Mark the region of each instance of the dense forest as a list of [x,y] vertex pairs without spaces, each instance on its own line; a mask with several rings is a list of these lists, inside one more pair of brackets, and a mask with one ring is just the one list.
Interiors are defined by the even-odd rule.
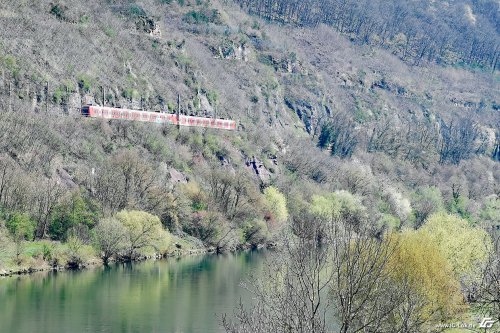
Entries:
[[[237,322],[223,321],[227,332],[325,332],[332,303],[342,332],[373,331],[420,332],[446,320],[498,313],[500,198],[499,2],[490,1],[455,2],[282,1],[192,1],[188,0],[100,1],[45,1],[0,3],[0,133],[0,274],[132,260],[200,251],[220,252],[276,246],[278,255],[268,264],[269,281],[254,281],[255,308],[238,308]],[[80,117],[79,109],[86,103],[173,113],[229,118],[239,122],[235,132]]]

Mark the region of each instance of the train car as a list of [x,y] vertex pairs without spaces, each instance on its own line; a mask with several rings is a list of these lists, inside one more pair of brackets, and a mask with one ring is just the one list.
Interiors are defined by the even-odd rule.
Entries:
[[218,119],[180,115],[179,117],[175,114],[168,114],[155,112],[132,110],[97,106],[93,105],[86,105],[82,107],[81,116],[93,118],[115,119],[155,123],[160,124],[170,124],[184,126],[200,127],[209,128],[229,130],[236,130],[236,122],[232,120],[222,119]]

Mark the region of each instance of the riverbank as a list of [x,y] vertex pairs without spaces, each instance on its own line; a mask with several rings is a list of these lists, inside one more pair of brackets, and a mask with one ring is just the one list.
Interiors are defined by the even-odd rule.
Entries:
[[[99,267],[104,265],[103,261],[96,252],[90,245],[83,245],[78,249],[71,249],[71,246],[56,242],[43,241],[39,242],[24,242],[22,251],[18,249],[16,254],[9,255],[8,251],[4,251],[4,265],[0,265],[0,277],[31,274],[36,272],[51,271],[80,270],[95,267]],[[214,248],[204,247],[201,241],[191,238],[187,239],[173,236],[172,242],[168,249],[162,253],[153,252],[153,251],[140,253],[135,256],[132,262],[139,262],[149,260],[157,260],[174,257],[183,257],[193,255],[203,255],[217,252]],[[130,262],[130,260],[115,260],[109,260],[109,263],[116,262]]]
[[[6,277],[20,275],[26,275],[38,272],[51,271],[82,270],[90,268],[95,268],[104,266],[103,260],[96,255],[89,256],[77,263],[68,261],[63,264],[54,264],[60,260],[44,260],[43,257],[38,257],[35,255],[28,263],[4,268],[0,267],[0,277]],[[192,239],[186,240],[185,238],[175,237],[175,241],[172,244],[169,250],[163,253],[157,253],[141,254],[137,256],[132,260],[110,260],[109,264],[113,263],[128,262],[141,262],[149,260],[158,260],[170,258],[179,258],[199,255],[218,254],[217,249],[213,247],[207,247],[202,245],[201,241]],[[248,244],[235,247],[223,252],[233,253],[242,252],[254,249],[259,249],[266,248],[266,245],[262,244],[255,247]],[[273,244],[271,248],[276,247]]]

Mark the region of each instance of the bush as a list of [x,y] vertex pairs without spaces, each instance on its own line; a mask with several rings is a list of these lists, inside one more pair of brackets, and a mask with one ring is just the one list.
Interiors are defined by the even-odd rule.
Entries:
[[83,74],[82,74],[77,77],[79,89],[80,88],[84,93],[89,93],[92,87],[93,83],[93,81],[91,77],[87,75]]
[[70,235],[67,240],[65,245],[66,249],[65,248],[66,260],[66,266],[69,268],[79,268],[83,266],[87,261],[94,257],[94,252],[92,247],[88,245],[83,244],[83,242],[77,237],[73,235]]
[[53,4],[50,10],[50,14],[54,15],[57,19],[62,20],[66,20],[65,13],[65,12],[67,8],[64,6],[56,4]]
[[136,16],[146,16],[146,13],[143,8],[135,4],[132,5],[131,4],[127,12],[127,15],[135,17]]

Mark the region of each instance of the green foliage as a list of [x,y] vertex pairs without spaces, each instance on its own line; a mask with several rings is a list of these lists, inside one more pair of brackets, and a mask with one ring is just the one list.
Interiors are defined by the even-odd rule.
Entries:
[[9,70],[11,71],[15,71],[18,70],[18,64],[16,58],[12,56],[8,55],[7,56],[1,57],[0,56],[1,64],[4,66]]
[[158,217],[143,211],[121,211],[115,215],[116,219],[120,221],[127,230],[127,244],[128,242],[127,256],[131,259],[139,253],[149,248],[153,248],[159,250],[157,245],[163,238],[168,237],[168,233],[163,229],[159,218]]
[[49,226],[49,233],[52,238],[58,240],[62,240],[66,239],[68,230],[74,227],[78,227],[91,228],[97,222],[98,216],[98,209],[91,201],[83,197],[79,191],[75,192],[68,198],[55,207],[54,211],[51,217],[51,222]]
[[79,23],[84,24],[86,24],[90,22],[90,17],[87,15],[82,15],[79,20]]
[[317,144],[319,148],[324,149],[328,148],[328,147],[330,143],[331,134],[329,126],[322,126],[320,132],[319,138],[318,140],[318,144]]
[[78,83],[79,88],[85,93],[89,93],[92,88],[93,83],[93,79],[89,76],[85,74],[82,74],[77,77]]
[[215,9],[210,10],[205,8],[201,10],[192,10],[184,15],[183,20],[188,23],[193,24],[211,23],[220,24],[221,20],[219,11]]
[[467,204],[468,200],[465,196],[457,194],[454,194],[449,206],[448,210],[453,214],[457,214],[463,218],[468,219],[472,218],[471,217],[471,216],[467,209]]
[[95,255],[94,251],[92,247],[83,243],[79,238],[73,235],[70,235],[67,240],[66,245],[65,243],[66,265],[70,268],[79,268],[87,261]]
[[475,279],[479,277],[482,265],[485,263],[491,250],[492,243],[490,238],[484,230],[470,226],[467,220],[462,219],[457,216],[444,213],[436,213],[430,217],[419,231],[427,237],[438,247],[440,251],[450,264],[454,273],[457,278],[466,279]]
[[72,92],[74,92],[73,86],[71,82],[67,81],[57,87],[53,94],[53,99],[54,103],[59,104],[60,104],[66,100]]
[[39,258],[49,262],[53,261],[54,254],[55,244],[47,240],[43,240],[41,241],[37,241],[31,242],[25,246],[24,253],[28,256],[34,258]]
[[205,90],[206,96],[209,102],[212,106],[216,105],[217,101],[218,101],[219,97],[216,91],[211,90],[207,90],[206,92]]
[[260,54],[257,56],[257,60],[261,63],[267,66],[274,67],[274,64],[273,59],[271,55],[264,54]]
[[379,225],[387,227],[390,230],[395,230],[399,228],[401,224],[401,221],[396,217],[390,214],[382,214],[382,216],[380,220],[379,221]]
[[420,318],[410,318],[411,321],[419,320],[425,321],[440,321],[458,312],[461,306],[462,298],[458,281],[453,277],[452,268],[446,257],[442,253],[440,248],[429,234],[411,231],[399,235],[395,234],[391,237],[396,238],[397,248],[391,255],[387,269],[394,282],[408,294],[408,301],[402,304],[403,307],[411,305],[417,307]]
[[7,228],[13,237],[17,240],[32,240],[34,236],[35,229],[35,225],[28,215],[16,212],[10,216],[7,220],[5,224]]
[[60,20],[65,20],[65,12],[66,8],[64,6],[57,4],[52,5],[52,6],[49,13],[53,15]]
[[202,211],[208,209],[207,199],[206,195],[200,188],[199,184],[194,181],[191,181],[187,183],[180,186],[179,189],[189,200],[191,203],[191,207],[192,211]]
[[137,100],[140,96],[140,94],[136,89],[132,88],[128,88],[122,91],[122,96],[127,99],[130,100]]
[[280,223],[280,224],[284,222],[288,219],[288,215],[287,204],[285,196],[276,188],[271,186],[264,189],[265,204],[267,208],[271,214],[273,219]]
[[257,246],[261,244],[264,244],[267,239],[268,235],[268,227],[264,220],[256,219],[251,221],[244,224],[242,228],[243,243],[248,243],[253,246]]
[[362,204],[360,198],[346,191],[338,191],[323,196],[315,195],[312,197],[312,201],[310,207],[310,212],[314,215],[330,221],[334,221],[349,215],[355,217],[359,220],[364,219],[366,209]]

